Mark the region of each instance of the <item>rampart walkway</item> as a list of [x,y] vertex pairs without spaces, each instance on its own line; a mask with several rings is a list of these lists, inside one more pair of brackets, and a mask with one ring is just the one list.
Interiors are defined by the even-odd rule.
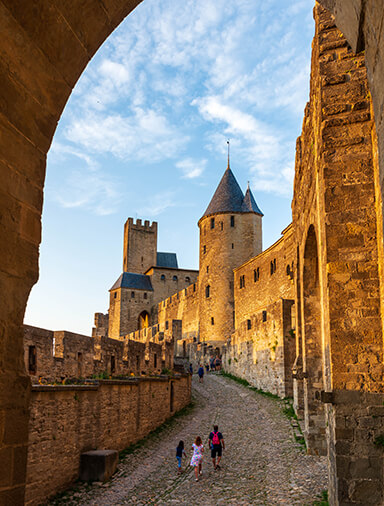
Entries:
[[[326,488],[327,476],[325,458],[307,456],[295,440],[289,420],[283,415],[280,402],[258,394],[227,378],[213,374],[206,376],[203,386],[193,379],[195,407],[188,415],[182,417],[157,435],[149,437],[146,443],[125,458],[111,482],[106,484],[83,485],[55,504],[119,505],[126,504],[142,505],[146,504],[221,505],[312,505],[320,492]],[[202,479],[196,484],[188,459],[184,464],[185,472],[178,476],[176,472],[175,448],[180,439],[184,440],[188,456],[190,447],[196,435],[202,435],[204,444],[214,422],[218,424],[224,436],[227,448],[222,461],[222,470],[214,472],[207,446]]]

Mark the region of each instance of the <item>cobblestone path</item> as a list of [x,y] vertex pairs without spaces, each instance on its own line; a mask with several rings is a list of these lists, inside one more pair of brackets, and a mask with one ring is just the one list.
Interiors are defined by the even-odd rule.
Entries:
[[[111,481],[105,484],[84,485],[53,504],[122,505],[161,505],[165,504],[200,505],[312,505],[319,493],[327,487],[326,459],[306,455],[301,446],[295,441],[289,420],[282,413],[282,403],[259,394],[221,375],[211,374],[205,376],[205,383],[200,385],[194,375],[193,384],[195,407],[189,414],[180,418],[157,435],[149,437],[145,444],[126,457],[119,465],[119,469]],[[190,447],[197,435],[201,435],[205,448],[203,474],[199,482],[195,482],[193,471],[187,459],[183,459],[184,472],[178,476],[176,472],[175,448],[180,439],[184,440],[188,458],[191,454]],[[223,454],[222,469],[214,472],[208,449],[207,438],[212,428],[213,423],[217,423],[224,436],[226,448]]]

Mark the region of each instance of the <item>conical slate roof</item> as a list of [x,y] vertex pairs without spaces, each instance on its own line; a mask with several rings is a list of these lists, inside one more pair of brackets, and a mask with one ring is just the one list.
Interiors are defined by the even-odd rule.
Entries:
[[243,200],[242,208],[242,212],[254,212],[263,216],[263,214],[256,202],[250,189],[249,185],[248,185],[246,193]]
[[228,212],[242,212],[242,205],[244,196],[242,191],[231,170],[228,166],[212,198],[203,216],[202,217],[217,213]]
[[248,185],[246,194],[244,195],[233,173],[228,165],[226,170],[202,218],[217,213],[249,213],[253,212],[263,216],[263,215],[256,202]]

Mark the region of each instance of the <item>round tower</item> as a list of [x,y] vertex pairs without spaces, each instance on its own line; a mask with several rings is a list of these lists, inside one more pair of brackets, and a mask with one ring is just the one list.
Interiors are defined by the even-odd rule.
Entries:
[[258,207],[249,187],[244,195],[231,170],[229,164],[204,214],[200,219],[198,224],[200,231],[199,274],[199,320],[200,340],[218,346],[226,342],[234,330],[234,302],[233,269],[239,266],[262,251],[262,218],[263,214]]

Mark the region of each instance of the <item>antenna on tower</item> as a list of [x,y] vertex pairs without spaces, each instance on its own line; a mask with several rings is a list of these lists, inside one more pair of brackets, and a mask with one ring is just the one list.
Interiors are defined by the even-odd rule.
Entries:
[[228,148],[228,156],[227,169],[231,168],[230,167],[230,142],[228,138],[227,142]]

